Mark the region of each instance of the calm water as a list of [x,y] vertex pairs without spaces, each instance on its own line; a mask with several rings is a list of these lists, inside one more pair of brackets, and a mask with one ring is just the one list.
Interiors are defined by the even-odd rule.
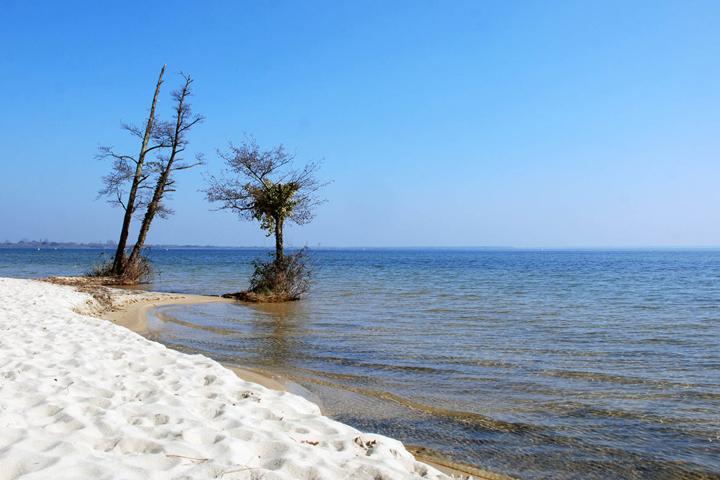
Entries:
[[[319,396],[326,413],[344,422],[424,446],[465,463],[527,479],[633,479],[720,478],[720,251],[589,251],[327,250],[312,253],[317,272],[310,299],[287,306],[252,308],[228,303],[159,308],[153,326],[158,340],[179,349],[203,352],[217,359],[285,374]],[[250,260],[263,253],[256,250],[218,251],[152,251],[160,275],[150,289],[215,294],[244,288]],[[98,258],[99,251],[0,250],[0,276],[37,276],[82,273]]]

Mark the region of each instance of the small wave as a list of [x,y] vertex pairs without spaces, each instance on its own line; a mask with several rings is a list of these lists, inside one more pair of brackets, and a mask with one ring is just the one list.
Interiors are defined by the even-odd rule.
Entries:
[[168,314],[158,309],[156,309],[151,312],[154,317],[163,322],[182,326],[191,329],[204,331],[226,336],[239,334],[237,330],[204,325],[200,325],[196,323],[182,320],[174,316]]
[[684,390],[688,388],[688,384],[659,379],[655,379],[626,375],[604,373],[595,371],[565,370],[540,370],[539,373],[546,376],[573,379],[580,379],[595,382],[601,382],[613,384],[632,385],[642,385],[651,386],[655,388],[681,388]]
[[459,374],[463,372],[453,369],[442,368],[420,365],[406,365],[368,362],[341,357],[322,355],[310,355],[306,358],[311,358],[316,360],[325,361],[338,365],[365,368],[373,370],[392,371],[418,373],[441,374]]
[[500,421],[474,412],[453,410],[427,404],[406,398],[390,392],[349,385],[340,385],[314,377],[309,377],[297,375],[289,375],[293,381],[314,383],[325,386],[344,390],[378,399],[392,402],[414,411],[438,417],[443,417],[485,429],[507,433],[521,433],[535,431],[540,428],[530,424]]
[[610,374],[600,372],[592,371],[566,370],[542,370],[541,374],[553,377],[576,379],[581,379],[591,381],[598,381],[619,384],[636,385],[652,383],[652,381],[644,378],[638,377]]

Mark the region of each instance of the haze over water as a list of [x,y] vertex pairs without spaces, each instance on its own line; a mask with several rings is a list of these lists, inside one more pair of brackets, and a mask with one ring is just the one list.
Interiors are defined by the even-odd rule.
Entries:
[[[226,303],[158,308],[152,325],[156,339],[175,348],[204,353],[218,360],[284,374],[318,396],[326,413],[344,422],[431,449],[459,461],[522,478],[638,478],[720,478],[720,251],[565,251],[381,250],[319,250],[312,253],[317,272],[309,299],[285,306],[251,307]],[[148,289],[213,294],[245,288],[251,259],[264,254],[258,250],[155,250],[150,253],[161,274]],[[0,277],[84,273],[100,252],[87,250],[0,250]]]

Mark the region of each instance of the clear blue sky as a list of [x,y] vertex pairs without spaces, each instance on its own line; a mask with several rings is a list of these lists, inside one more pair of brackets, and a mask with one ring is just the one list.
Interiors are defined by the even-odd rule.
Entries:
[[203,174],[222,168],[214,150],[251,132],[266,147],[283,142],[302,161],[323,159],[322,178],[333,180],[313,224],[289,230],[288,244],[318,246],[685,246],[720,245],[720,3],[688,1],[514,2],[411,1],[341,2],[49,2],[3,1],[0,7],[0,90],[3,96],[0,120],[0,241],[45,238],[70,242],[116,239],[122,212],[94,198],[107,165],[93,158],[98,145],[111,144],[135,154],[138,145],[118,128],[122,122],[142,123],[160,67],[167,62],[170,73],[160,102],[165,113],[180,69],[196,77],[195,110],[208,118],[192,135],[192,150],[205,153],[209,164],[201,170],[181,173],[171,205],[178,213],[154,226],[149,242],[230,245],[270,245],[255,224],[238,222],[230,213],[214,212],[202,196]]

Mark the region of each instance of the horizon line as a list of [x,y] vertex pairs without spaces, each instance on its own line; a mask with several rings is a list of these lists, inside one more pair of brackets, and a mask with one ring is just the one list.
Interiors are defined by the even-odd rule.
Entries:
[[[716,245],[599,245],[581,246],[575,245],[553,246],[517,246],[495,245],[377,245],[373,246],[365,245],[306,245],[302,246],[290,245],[287,249],[298,249],[302,248],[315,249],[424,249],[432,250],[451,249],[486,250],[707,250],[720,249],[720,244]],[[98,249],[115,248],[117,244],[104,242],[61,242],[45,240],[27,240],[14,242],[5,241],[0,243],[0,249],[9,247],[26,245],[36,247],[47,246],[44,248],[73,247],[73,246]],[[272,246],[253,245],[169,244],[148,244],[146,248],[200,249],[204,248],[211,249],[246,249],[273,250]]]

